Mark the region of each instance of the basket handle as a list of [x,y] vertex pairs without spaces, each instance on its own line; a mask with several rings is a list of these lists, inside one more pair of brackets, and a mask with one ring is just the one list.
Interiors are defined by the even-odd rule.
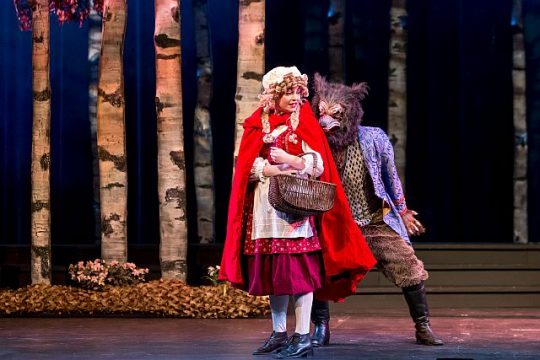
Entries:
[[308,174],[308,178],[310,179],[315,178],[315,174],[314,176],[317,166],[317,162],[318,160],[315,152],[306,152],[296,155],[299,157],[303,156],[304,155],[312,155],[313,159],[313,165],[311,174]]

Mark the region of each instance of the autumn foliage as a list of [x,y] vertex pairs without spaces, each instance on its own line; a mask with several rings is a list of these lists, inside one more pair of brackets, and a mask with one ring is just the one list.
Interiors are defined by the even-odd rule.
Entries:
[[266,316],[269,312],[268,297],[254,297],[240,290],[231,288],[226,285],[193,287],[177,280],[157,280],[130,286],[118,287],[107,285],[100,291],[96,291],[67,286],[36,284],[14,290],[0,290],[0,316],[85,316],[118,315],[172,317],[195,318],[241,318]]
[[[93,0],[92,2],[89,0],[49,0],[49,9],[51,13],[56,14],[60,23],[75,21],[81,24],[89,15],[91,7],[99,13],[102,14],[103,10],[103,4],[104,0]],[[15,9],[19,20],[21,30],[28,31],[32,29],[32,12],[36,5],[35,0],[14,0]]]

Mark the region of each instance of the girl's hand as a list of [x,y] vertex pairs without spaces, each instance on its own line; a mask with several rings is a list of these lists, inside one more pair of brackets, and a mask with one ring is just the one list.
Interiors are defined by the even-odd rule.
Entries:
[[294,169],[284,170],[280,170],[278,166],[274,165],[266,165],[263,170],[263,175],[266,177],[271,177],[276,175],[285,174],[293,175],[298,171]]
[[293,156],[284,151],[283,149],[275,147],[271,147],[270,152],[270,157],[274,163],[281,164],[285,163],[288,164],[290,163],[291,159]]
[[297,169],[303,169],[305,165],[304,164],[304,160],[301,158],[290,154],[280,148],[272,147],[270,150],[270,157],[273,162],[279,164],[287,164]]

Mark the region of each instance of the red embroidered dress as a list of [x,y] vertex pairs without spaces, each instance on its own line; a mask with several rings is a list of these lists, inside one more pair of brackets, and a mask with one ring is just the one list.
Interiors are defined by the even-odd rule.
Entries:
[[[247,214],[246,233],[244,248],[244,255],[263,254],[286,254],[303,253],[316,251],[321,249],[315,226],[315,222],[313,217],[308,218],[306,226],[310,228],[308,233],[312,236],[304,237],[294,237],[294,235],[285,237],[271,237],[257,238],[253,239],[252,233],[253,227],[253,211],[254,201],[250,199],[247,203],[246,216]],[[259,154],[260,158],[265,159],[271,164],[270,153],[270,147],[274,146],[280,148],[293,155],[299,155],[307,150],[311,151],[303,141],[297,135],[292,128],[288,121],[286,124],[281,127],[287,126],[276,138],[273,144],[265,144]],[[280,217],[287,217],[290,223],[286,225],[291,227],[302,226],[302,222],[306,222],[306,218],[296,218],[280,213]],[[311,166],[312,161],[306,161],[306,167]],[[267,197],[267,190],[260,195]],[[274,209],[267,209],[264,214],[268,213]],[[311,157],[307,157],[306,160],[311,160]],[[319,165],[319,169],[323,168]],[[259,184],[256,186],[263,186]]]
[[[269,127],[269,137],[254,162],[250,175],[250,181],[255,188],[248,195],[248,200],[245,204],[245,233],[243,251],[247,258],[247,269],[248,291],[255,295],[286,295],[302,294],[314,291],[322,286],[323,272],[320,244],[313,217],[300,217],[278,211],[271,206],[268,200],[269,178],[262,175],[265,164],[273,164],[270,155],[270,147],[277,147],[293,155],[299,155],[304,152],[313,151],[295,132],[290,120],[290,115],[274,115],[269,115],[268,124],[275,124]],[[301,177],[315,170],[317,176],[323,171],[322,157],[316,153],[319,160],[317,169],[313,170],[313,161],[311,156],[306,156],[304,169],[298,171]],[[283,170],[291,168],[286,164],[275,164]]]

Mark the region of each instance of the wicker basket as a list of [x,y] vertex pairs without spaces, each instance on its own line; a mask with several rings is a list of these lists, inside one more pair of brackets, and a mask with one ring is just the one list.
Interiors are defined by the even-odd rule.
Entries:
[[[335,195],[336,184],[315,180],[311,174],[309,178],[303,178],[293,175],[287,175],[283,174],[274,176],[270,178],[269,196],[268,194],[270,204],[277,210],[291,214],[302,216],[307,216],[316,215],[329,210],[333,207]],[[312,174],[316,172],[317,158],[314,153],[304,153],[310,154],[314,157]]]

